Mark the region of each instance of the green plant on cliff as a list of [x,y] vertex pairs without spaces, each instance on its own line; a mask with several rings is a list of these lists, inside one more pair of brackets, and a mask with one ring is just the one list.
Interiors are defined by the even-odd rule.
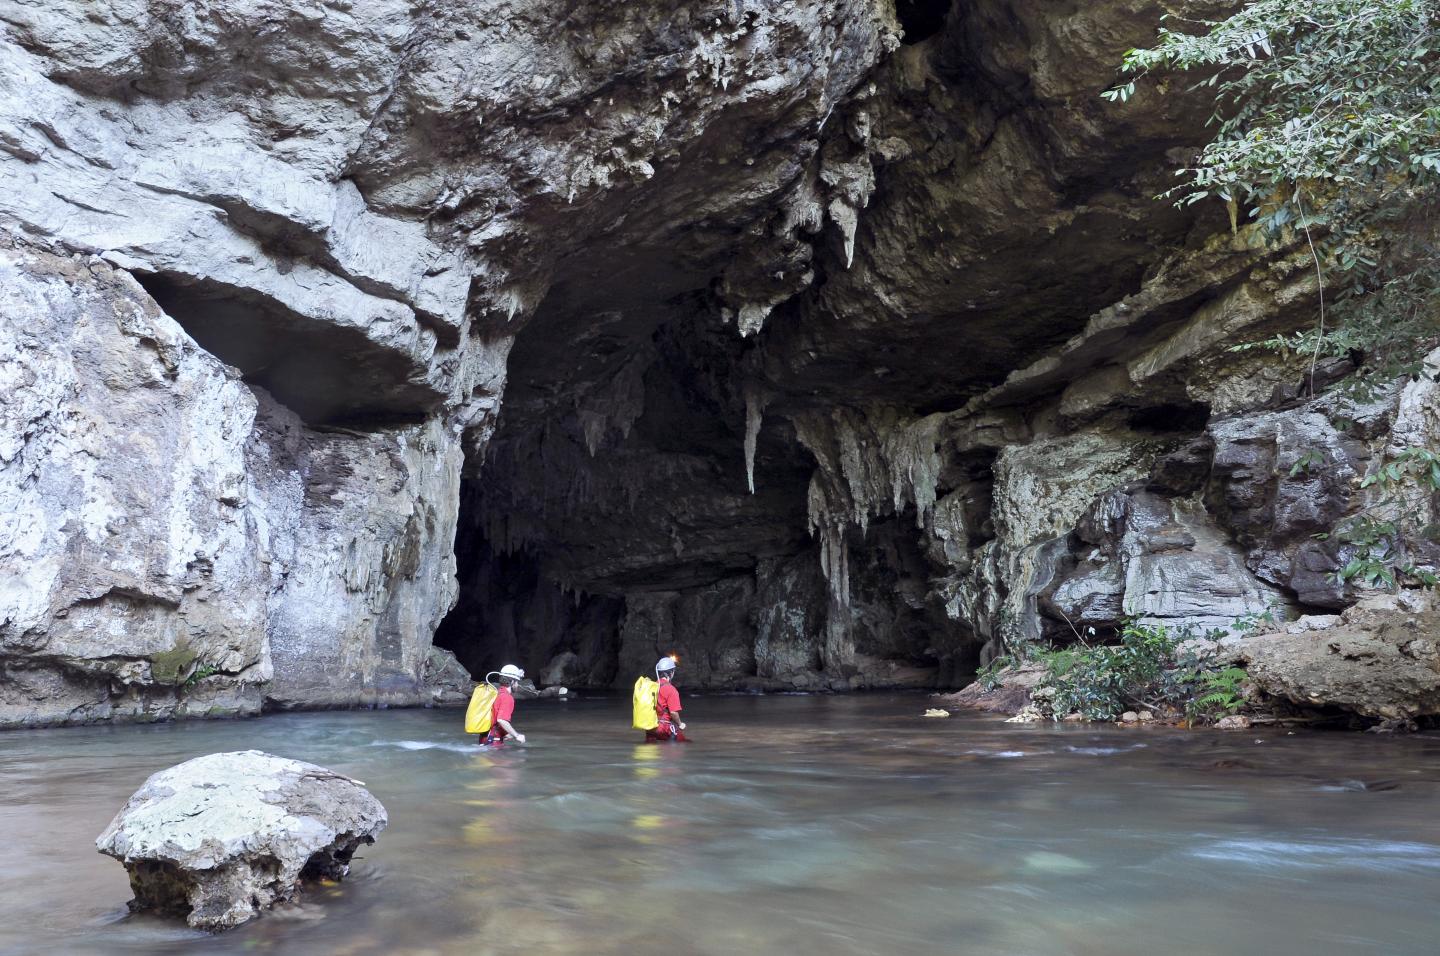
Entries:
[[156,683],[176,685],[183,691],[187,691],[206,678],[220,672],[219,667],[206,663],[197,663],[199,655],[191,646],[188,639],[180,638],[171,650],[151,654],[151,677]]
[[1185,70],[1214,95],[1213,137],[1179,173],[1182,182],[1166,195],[1183,205],[1215,197],[1229,206],[1233,223],[1243,209],[1278,243],[1302,242],[1311,254],[1322,291],[1314,330],[1260,344],[1309,353],[1313,361],[1323,355],[1361,358],[1359,384],[1422,373],[1421,359],[1440,331],[1440,283],[1432,264],[1440,254],[1433,223],[1440,201],[1440,0],[1256,0],[1222,21],[1166,20],[1153,47],[1128,51],[1121,66],[1128,79],[1104,95],[1113,100],[1127,100],[1147,76]]
[[182,676],[196,659],[198,655],[191,647],[187,639],[181,638],[170,651],[157,652],[151,655],[151,677],[158,684],[181,684]]
[[1241,685],[1248,676],[1242,668],[1215,666],[1212,651],[1220,636],[1247,631],[1267,616],[1256,615],[1236,622],[1230,629],[1204,632],[1190,626],[1175,628],[1132,620],[1123,624],[1117,645],[1080,645],[1037,652],[1035,660],[1044,665],[1046,673],[1031,698],[1042,713],[1057,720],[1076,713],[1087,720],[1115,720],[1128,710],[1150,710],[1186,715],[1193,720],[1210,720],[1238,711],[1243,704]]
[[[1153,47],[1128,51],[1121,67],[1127,79],[1103,95],[1114,101],[1127,101],[1148,78],[1161,93],[1173,90],[1170,74],[1183,71],[1214,96],[1213,134],[1167,196],[1182,205],[1213,199],[1227,203],[1233,227],[1245,213],[1277,247],[1297,245],[1309,254],[1319,287],[1316,322],[1310,330],[1234,346],[1300,353],[1309,359],[1311,392],[1321,357],[1342,358],[1357,364],[1344,387],[1365,396],[1404,376],[1436,377],[1423,358],[1440,340],[1440,242],[1435,224],[1440,207],[1440,0],[1255,0],[1221,21],[1167,18]],[[1434,574],[1408,563],[1402,539],[1418,532],[1403,509],[1369,508],[1335,532],[1359,551],[1341,573],[1346,580],[1395,585],[1398,576],[1433,586]],[[1412,460],[1403,455],[1393,463],[1406,470]],[[1380,480],[1399,481],[1386,465]]]
[[202,664],[193,671],[184,681],[181,686],[183,690],[188,690],[203,680],[220,672],[219,667],[211,664]]
[[1428,449],[1408,447],[1361,480],[1361,489],[1373,488],[1375,497],[1357,513],[1344,519],[1334,531],[1334,536],[1353,547],[1353,555],[1337,576],[1342,581],[1355,581],[1371,587],[1395,587],[1404,583],[1434,588],[1440,581],[1433,569],[1418,564],[1411,552],[1411,541],[1418,538],[1434,542],[1440,538],[1440,528],[1421,520],[1430,513],[1429,504],[1440,491],[1440,455]]
[[1249,675],[1244,668],[1228,667],[1219,670],[1207,671],[1198,674],[1195,683],[1195,695],[1186,705],[1186,713],[1193,718],[1212,719],[1236,713],[1243,705],[1242,685]]

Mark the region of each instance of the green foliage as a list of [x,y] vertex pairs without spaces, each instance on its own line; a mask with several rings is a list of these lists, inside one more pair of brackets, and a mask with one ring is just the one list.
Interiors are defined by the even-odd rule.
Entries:
[[992,691],[999,687],[1002,679],[1003,672],[1013,667],[1019,662],[1009,654],[1002,654],[995,657],[976,672],[976,679],[986,692]]
[[[1128,51],[1122,67],[1133,79],[1105,95],[1122,101],[1134,93],[1136,80],[1155,70],[1205,70],[1199,85],[1214,89],[1216,137],[1202,150],[1196,165],[1181,172],[1190,182],[1178,190],[1186,203],[1210,196],[1275,204],[1274,190],[1304,184],[1316,195],[1328,184],[1385,192],[1394,185],[1433,183],[1440,174],[1440,75],[1436,69],[1440,38],[1440,0],[1254,0],[1223,21],[1167,21],[1185,24],[1180,31],[1162,27],[1155,47]],[[1267,212],[1282,225],[1297,221],[1304,209],[1287,196]],[[1401,177],[1393,184],[1382,182],[1389,176]]]
[[1236,667],[1229,667],[1221,670],[1198,673],[1196,684],[1196,696],[1187,703],[1186,711],[1192,718],[1215,718],[1238,712],[1244,701],[1240,687],[1249,676],[1246,670]]
[[1048,672],[1042,685],[1050,692],[1042,696],[1053,716],[1061,717],[1076,712],[1091,720],[1115,720],[1125,711],[1138,706],[1157,706],[1170,696],[1167,678],[1179,638],[1163,626],[1144,626],[1131,622],[1122,629],[1120,644],[1112,646],[1081,646],[1048,652],[1042,658]]
[[182,685],[182,689],[188,689],[208,677],[220,672],[219,667],[209,664],[203,664],[194,670],[185,680]]
[[1431,266],[1440,252],[1432,223],[1440,201],[1440,0],[1255,0],[1221,21],[1191,21],[1168,17],[1153,47],[1128,51],[1121,67],[1130,78],[1104,95],[1115,102],[1130,99],[1140,81],[1155,72],[1200,71],[1196,87],[1214,90],[1213,136],[1192,164],[1177,171],[1183,182],[1166,194],[1182,205],[1215,198],[1246,210],[1278,245],[1302,240],[1311,252],[1321,288],[1317,326],[1311,331],[1254,344],[1309,355],[1313,363],[1323,355],[1362,359],[1354,387],[1421,373],[1420,358],[1437,340],[1440,321],[1440,274]]
[[[1044,665],[1047,673],[1031,696],[1040,711],[1055,720],[1076,713],[1088,720],[1115,720],[1128,710],[1148,709],[1186,714],[1193,720],[1211,720],[1238,711],[1244,703],[1241,686],[1248,676],[1241,667],[1216,668],[1209,661],[1209,652],[1226,630],[1213,630],[1203,634],[1193,627],[1172,628],[1132,621],[1123,626],[1117,645],[1085,645],[1034,651],[1034,660]],[[1268,612],[1236,621],[1230,632],[1242,633],[1274,620]]]
[[[1196,21],[1167,17],[1153,47],[1128,51],[1121,66],[1128,79],[1104,95],[1112,101],[1127,101],[1147,77],[1179,71],[1199,78],[1192,88],[1214,91],[1213,135],[1192,164],[1177,171],[1182,182],[1166,195],[1182,206],[1213,198],[1228,204],[1233,228],[1242,207],[1277,248],[1298,245],[1310,253],[1319,286],[1317,323],[1309,330],[1233,346],[1235,350],[1258,348],[1309,357],[1311,392],[1321,356],[1356,361],[1356,372],[1340,386],[1363,400],[1403,377],[1436,377],[1423,358],[1440,340],[1440,240],[1434,224],[1440,211],[1440,0],[1253,0],[1225,20]],[[1435,586],[1435,571],[1413,564],[1404,539],[1424,530],[1414,526],[1418,494],[1440,489],[1440,471],[1429,475],[1433,454],[1413,448],[1365,480],[1379,485],[1380,497],[1334,531],[1356,551],[1339,576],[1344,580],[1389,588],[1406,581]],[[1166,76],[1155,87],[1162,93],[1171,89]]]
[[1289,471],[1288,476],[1293,478],[1310,472],[1324,464],[1325,460],[1324,454],[1314,449],[1310,449],[1301,454]]
[[1356,514],[1347,518],[1336,528],[1334,535],[1354,548],[1353,555],[1337,576],[1341,582],[1355,582],[1371,587],[1394,587],[1403,582],[1434,588],[1438,580],[1434,568],[1416,565],[1409,551],[1408,540],[1417,537],[1435,538],[1436,528],[1416,526],[1417,516],[1428,514],[1427,504],[1440,489],[1440,455],[1427,449],[1411,447],[1404,450],[1388,462],[1383,463],[1361,481],[1361,489],[1374,489],[1376,496]]

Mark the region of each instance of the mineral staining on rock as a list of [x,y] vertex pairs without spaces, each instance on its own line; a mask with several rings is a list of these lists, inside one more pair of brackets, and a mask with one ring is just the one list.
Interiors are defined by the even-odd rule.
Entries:
[[1348,606],[1358,594],[1334,582],[1345,548],[1313,536],[1361,501],[1352,483],[1403,443],[1435,441],[1434,392],[1417,383],[1361,407],[1301,394],[1300,364],[1228,346],[1309,323],[1316,291],[1306,249],[1274,249],[1206,203],[1178,210],[1152,198],[1170,183],[1174,156],[1198,143],[1211,105],[1179,95],[1110,105],[1100,98],[1122,51],[1151,39],[1162,6],[1126,0],[1064,10],[1023,0],[919,4],[696,0],[686,3],[293,4],[224,0],[178,14],[168,0],[137,0],[121,15],[75,1],[10,0],[0,18],[0,271],[0,726],[257,712],[260,708],[424,704],[463,682],[429,657],[433,637],[476,673],[505,658],[574,686],[626,685],[647,658],[678,650],[697,685],[774,690],[960,684],[1009,640],[1059,640],[1124,619],[1217,626],[1271,608],[1280,618]]
[[252,750],[199,757],[152,775],[95,841],[99,851],[125,863],[135,897],[130,908],[184,917],[191,926],[221,931],[250,919],[276,903],[295,899],[304,880],[344,878],[356,849],[372,843],[388,822],[384,807],[357,781],[317,766]]

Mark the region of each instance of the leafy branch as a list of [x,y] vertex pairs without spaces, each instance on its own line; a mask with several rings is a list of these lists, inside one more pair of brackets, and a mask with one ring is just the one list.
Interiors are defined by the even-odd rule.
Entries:
[[1375,489],[1378,495],[1358,512],[1342,521],[1333,535],[1355,548],[1354,554],[1336,576],[1341,583],[1353,582],[1369,586],[1395,588],[1405,580],[1428,588],[1440,584],[1435,568],[1417,563],[1410,552],[1409,538],[1420,537],[1435,540],[1440,534],[1440,530],[1431,525],[1416,527],[1417,517],[1428,514],[1435,494],[1440,491],[1440,456],[1426,448],[1411,447],[1403,450],[1360,482],[1361,489]]
[[[1121,64],[1123,82],[1102,94],[1113,102],[1127,102],[1156,74],[1185,73],[1197,78],[1190,90],[1207,90],[1214,100],[1210,137],[1164,197],[1184,206],[1214,197],[1226,202],[1234,228],[1240,206],[1272,244],[1287,248],[1303,236],[1314,264],[1318,294],[1318,322],[1309,330],[1231,346],[1234,351],[1258,349],[1308,357],[1310,393],[1315,394],[1317,365],[1322,357],[1345,359],[1356,369],[1340,387],[1361,399],[1373,398],[1402,378],[1435,377],[1424,357],[1440,344],[1440,237],[1435,226],[1440,210],[1440,0],[1253,0],[1222,21],[1165,17],[1153,47],[1127,51]],[[1425,499],[1440,488],[1432,452],[1409,448],[1362,483],[1379,493],[1333,532],[1355,551],[1338,575],[1342,581],[1393,588],[1403,581],[1435,586],[1436,572],[1413,559],[1406,539],[1429,532],[1416,519],[1432,512]]]
[[[1255,344],[1309,353],[1313,392],[1315,364],[1324,355],[1356,359],[1362,381],[1392,381],[1400,374],[1418,374],[1417,359],[1440,341],[1440,282],[1433,264],[1440,256],[1433,223],[1440,196],[1440,0],[1253,0],[1227,19],[1215,21],[1166,18],[1153,47],[1126,52],[1121,67],[1127,79],[1103,94],[1109,101],[1126,102],[1151,75],[1176,71],[1202,74],[1191,89],[1211,89],[1216,109],[1209,119],[1213,134],[1190,165],[1177,170],[1181,182],[1163,195],[1184,206],[1215,196],[1228,205],[1234,225],[1241,204],[1273,242],[1288,244],[1302,234],[1310,249],[1320,289],[1318,327],[1301,341],[1291,338]],[[1330,290],[1335,321],[1326,322],[1326,290]]]

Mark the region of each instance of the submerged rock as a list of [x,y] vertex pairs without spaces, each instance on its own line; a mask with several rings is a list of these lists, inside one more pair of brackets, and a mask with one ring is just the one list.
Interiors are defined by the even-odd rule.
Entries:
[[370,844],[389,821],[384,807],[357,781],[315,765],[254,750],[201,756],[152,775],[97,838],[96,849],[125,863],[135,895],[130,908],[184,916],[191,926],[218,931],[238,925],[278,902],[291,899],[299,892],[302,879],[339,879],[347,874],[352,856],[362,844]]

